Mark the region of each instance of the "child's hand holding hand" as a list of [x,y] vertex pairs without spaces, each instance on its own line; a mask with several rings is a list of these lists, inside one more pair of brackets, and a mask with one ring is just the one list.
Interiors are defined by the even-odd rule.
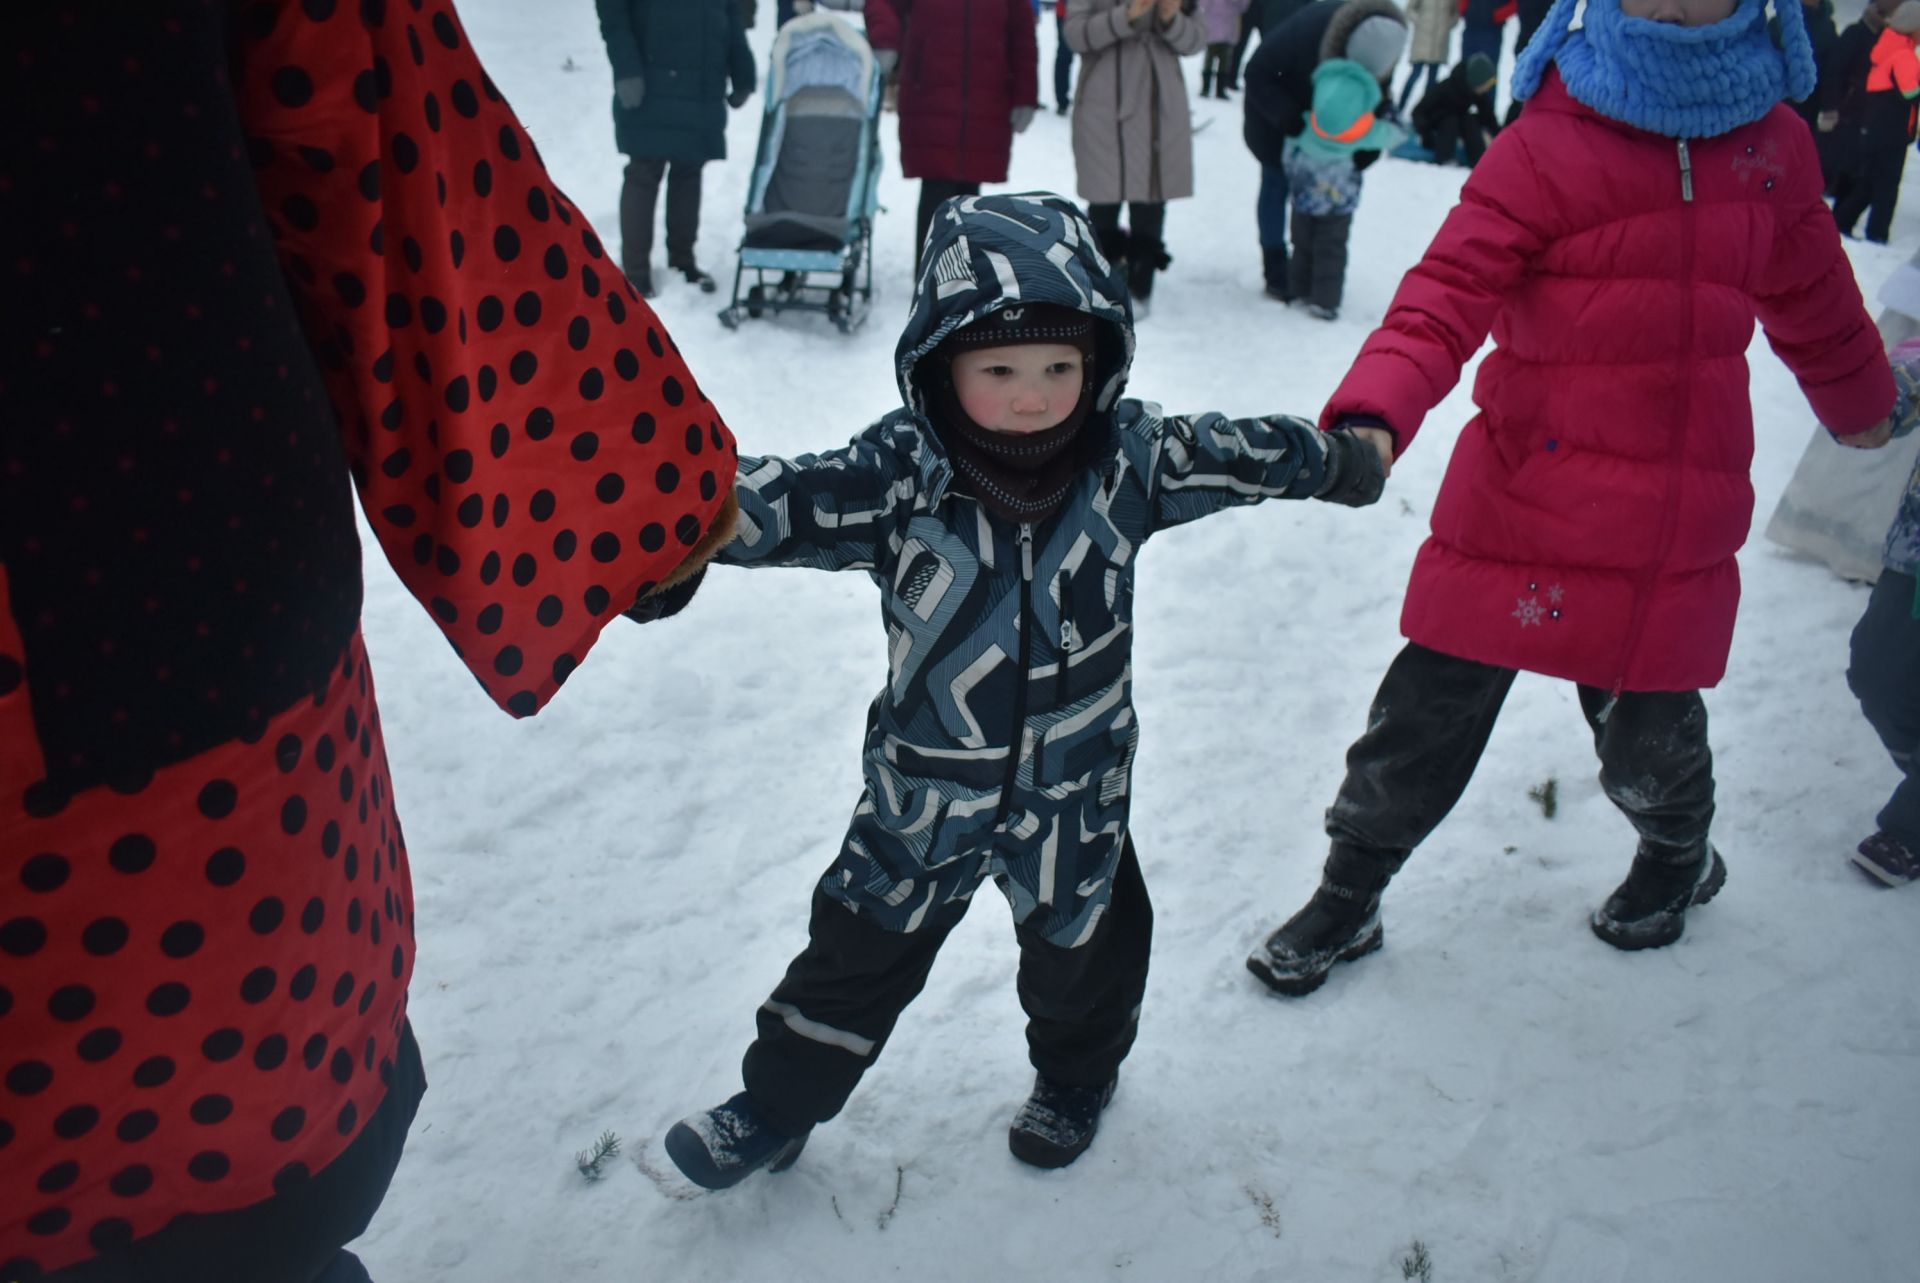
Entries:
[[1314,497],[1347,506],[1365,506],[1377,502],[1384,489],[1388,464],[1392,454],[1392,435],[1386,429],[1372,426],[1337,427],[1323,434],[1325,479]]
[[1139,21],[1154,7],[1156,0],[1130,0],[1125,13],[1126,20],[1131,23]]

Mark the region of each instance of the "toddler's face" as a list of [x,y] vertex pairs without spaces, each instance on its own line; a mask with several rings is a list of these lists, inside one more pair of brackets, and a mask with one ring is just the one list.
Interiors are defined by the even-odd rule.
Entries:
[[1701,27],[1721,21],[1731,15],[1736,5],[1736,0],[1620,0],[1620,11],[1626,16],[1690,27]]
[[953,358],[951,368],[954,385],[961,405],[976,424],[994,432],[1019,435],[1047,430],[1062,423],[1077,405],[1083,381],[1081,350],[1069,344],[1046,343],[999,346],[964,351]]

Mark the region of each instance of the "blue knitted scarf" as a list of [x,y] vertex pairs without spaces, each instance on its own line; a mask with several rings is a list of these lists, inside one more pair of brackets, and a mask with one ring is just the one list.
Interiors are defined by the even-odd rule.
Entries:
[[1805,99],[1813,92],[1816,70],[1799,0],[1778,0],[1782,45],[1775,44],[1766,27],[1766,0],[1739,0],[1731,16],[1708,26],[1688,27],[1623,16],[1617,0],[1586,0],[1582,28],[1570,30],[1580,0],[1555,0],[1549,14],[1516,63],[1512,96],[1522,100],[1535,93],[1549,63],[1557,64],[1570,96],[1601,114],[1656,134],[1682,139],[1714,137],[1761,118],[1782,98]]

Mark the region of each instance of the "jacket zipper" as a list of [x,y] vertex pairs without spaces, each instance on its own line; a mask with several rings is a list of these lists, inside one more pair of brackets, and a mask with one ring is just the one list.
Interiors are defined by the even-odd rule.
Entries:
[[1694,336],[1694,295],[1692,284],[1696,244],[1696,224],[1690,148],[1686,139],[1676,141],[1683,207],[1682,211],[1680,281],[1682,289],[1680,341],[1678,345],[1679,393],[1675,400],[1676,413],[1665,462],[1666,486],[1659,536],[1651,559],[1641,573],[1636,588],[1631,616],[1609,695],[1596,720],[1605,721],[1622,691],[1629,664],[1639,643],[1661,567],[1665,564],[1677,531],[1680,476],[1691,413],[1691,385],[1690,365]]
[[1020,638],[1013,721],[1006,777],[996,827],[1008,817],[1017,780],[1017,770],[1023,748],[1031,654],[1031,636],[1034,619],[1031,598],[1033,575],[1032,524],[1022,523],[1019,530],[1022,576],[1021,599],[1017,622]]

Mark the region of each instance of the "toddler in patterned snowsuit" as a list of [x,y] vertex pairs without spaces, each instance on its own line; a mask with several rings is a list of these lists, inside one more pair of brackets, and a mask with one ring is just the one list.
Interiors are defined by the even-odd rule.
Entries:
[[1130,662],[1133,568],[1148,536],[1227,507],[1282,497],[1372,503],[1383,485],[1379,434],[1320,433],[1298,419],[1165,415],[1153,404],[1121,398],[1134,343],[1127,293],[1078,208],[1054,195],[955,197],[936,214],[910,319],[896,349],[903,404],[841,449],[815,456],[745,459],[737,487],[742,522],[720,562],[865,571],[881,590],[891,672],[870,713],[864,755],[865,789],[842,847],[813,894],[809,942],[758,1014],[758,1036],[744,1057],[744,1093],[671,1129],[665,1148],[687,1177],[711,1189],[793,1161],[812,1126],[835,1116],[878,1054],[982,880],[992,878],[1011,901],[1021,956],[1018,982],[1037,1085],[1009,1134],[1015,1156],[1039,1166],[1064,1166],[1086,1149],[1133,1039],[1146,976],[1152,913],[1127,829],[1135,735]]

